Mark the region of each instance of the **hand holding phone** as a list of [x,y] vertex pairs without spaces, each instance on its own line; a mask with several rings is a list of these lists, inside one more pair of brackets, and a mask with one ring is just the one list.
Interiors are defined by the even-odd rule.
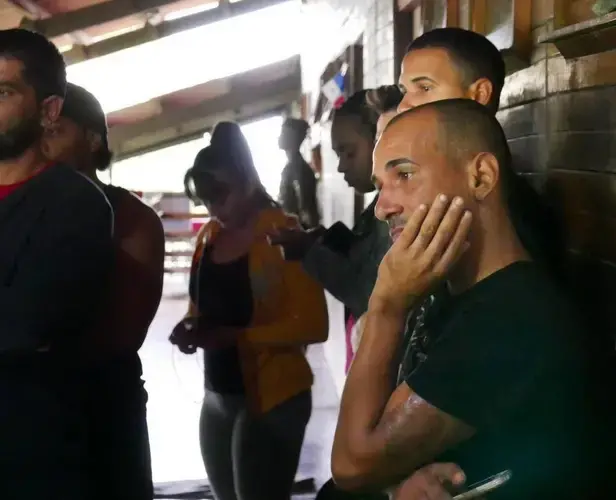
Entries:
[[478,498],[503,485],[511,479],[513,473],[509,470],[505,470],[480,482],[475,483],[469,487],[468,491],[459,494],[453,497],[453,500],[469,500]]

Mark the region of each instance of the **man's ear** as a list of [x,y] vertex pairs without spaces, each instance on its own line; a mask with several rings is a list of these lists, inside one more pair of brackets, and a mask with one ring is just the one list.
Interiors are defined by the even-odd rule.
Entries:
[[486,78],[480,78],[473,83],[469,88],[468,92],[469,98],[470,98],[483,105],[488,105],[492,98],[494,91],[493,85],[491,81]]
[[41,124],[44,128],[48,128],[56,122],[60,116],[63,107],[64,99],[58,96],[50,96],[43,101],[41,107]]
[[489,153],[478,153],[469,163],[467,167],[468,185],[469,191],[476,201],[484,201],[494,190],[498,184],[500,172],[499,164],[495,156]]

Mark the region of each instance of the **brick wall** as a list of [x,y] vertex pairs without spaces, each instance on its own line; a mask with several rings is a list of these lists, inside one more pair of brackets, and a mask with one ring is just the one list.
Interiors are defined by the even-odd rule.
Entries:
[[368,88],[394,83],[394,2],[386,0],[374,0],[369,3],[366,15],[366,26],[363,39],[364,51],[364,86]]
[[[616,144],[612,141],[616,123],[616,109],[612,111],[612,103],[616,101],[616,50],[568,61],[563,58],[553,44],[536,44],[532,57],[532,66],[508,76],[501,101],[501,110],[498,115],[509,138],[512,151],[525,160],[522,170],[541,173],[555,169],[616,173]],[[540,35],[553,31],[554,19],[553,0],[533,1],[533,34],[536,41]],[[589,0],[571,0],[577,9],[572,12],[580,18],[584,18],[588,11]]]
[[[588,333],[603,338],[606,334],[616,337],[616,314],[612,311],[616,297],[616,140],[616,50],[565,61],[554,45],[535,45],[531,66],[510,75],[507,79],[498,115],[507,134],[512,151],[517,157],[516,167],[534,178],[564,221],[570,253],[568,269],[577,295],[587,315]],[[563,0],[534,0],[533,5],[533,33],[536,40],[541,34],[549,34],[554,28],[554,2]],[[590,0],[570,0],[570,23],[591,18]]]

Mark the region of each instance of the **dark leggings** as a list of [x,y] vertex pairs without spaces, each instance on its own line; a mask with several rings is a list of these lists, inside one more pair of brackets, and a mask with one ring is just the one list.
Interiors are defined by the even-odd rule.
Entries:
[[299,462],[306,426],[310,418],[312,407],[311,393],[306,391],[286,401],[265,414],[258,416],[251,415],[247,410],[244,397],[240,395],[221,394],[206,390],[200,421],[200,444],[205,467],[216,500],[289,500]]

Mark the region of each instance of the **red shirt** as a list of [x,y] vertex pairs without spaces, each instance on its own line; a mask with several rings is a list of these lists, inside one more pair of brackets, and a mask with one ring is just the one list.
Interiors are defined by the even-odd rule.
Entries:
[[13,184],[4,185],[0,185],[0,200],[1,200],[7,197],[15,191],[21,187],[37,175],[47,169],[51,165],[47,165],[42,168],[29,177],[23,180]]
[[1,200],[7,197],[20,187],[30,180],[30,178],[26,179],[17,183],[6,185],[0,185],[0,200]]

